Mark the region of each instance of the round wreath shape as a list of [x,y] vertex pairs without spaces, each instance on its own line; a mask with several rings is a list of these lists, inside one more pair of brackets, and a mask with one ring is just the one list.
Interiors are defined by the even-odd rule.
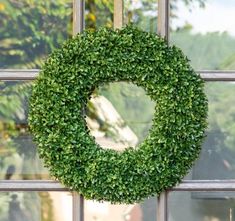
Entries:
[[[142,31],[132,26],[126,26],[124,29],[116,30],[103,28],[97,31],[87,31],[65,42],[62,47],[51,54],[45,63],[34,85],[30,105],[29,123],[37,144],[40,157],[44,159],[45,164],[49,169],[52,175],[72,190],[77,191],[86,198],[115,203],[131,203],[138,202],[147,197],[158,194],[162,191],[177,184],[186,174],[199,154],[206,126],[207,110],[207,100],[203,91],[204,87],[204,82],[194,71],[180,49],[174,46],[168,46],[165,40],[153,34]],[[91,136],[90,132],[86,124],[85,113],[87,103],[93,91],[101,85],[121,81],[130,82],[143,88],[152,100],[156,102],[155,112],[152,121],[152,126],[145,140],[135,148],[130,147],[121,152],[110,149],[104,149],[96,143],[95,138]]]

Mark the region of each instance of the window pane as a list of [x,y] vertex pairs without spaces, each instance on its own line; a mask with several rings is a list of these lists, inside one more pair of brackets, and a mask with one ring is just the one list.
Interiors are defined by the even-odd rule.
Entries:
[[[153,0],[123,0],[123,13],[124,25],[128,24],[131,22],[142,29],[146,31],[156,32],[157,28],[157,1]],[[114,7],[114,0],[108,1],[100,1],[86,0],[86,11],[85,20],[86,28],[96,29],[104,26],[109,27],[113,27]],[[122,14],[121,10],[119,13]]]
[[124,147],[132,146],[133,147],[142,142],[148,133],[151,123],[154,111],[154,102],[152,102],[143,89],[131,83],[119,82],[105,85],[95,92],[94,97],[91,101],[88,114],[88,125],[92,131],[91,133],[96,137],[98,143],[105,147],[110,147],[115,146],[119,151]]
[[180,47],[189,58],[194,68],[199,69],[219,69],[217,70],[226,69],[235,69],[235,16],[234,12],[235,8],[235,1],[229,0],[214,0],[203,1],[199,0],[191,1],[179,1],[171,0],[171,19],[170,26],[171,24],[170,42]]
[[42,162],[38,157],[36,147],[32,140],[27,123],[28,109],[28,101],[31,89],[31,82],[23,82],[9,81],[7,82],[0,82],[0,179],[4,179],[8,180],[13,179],[48,179],[49,177],[47,169],[44,168]]
[[203,144],[201,154],[199,159],[196,163],[192,170],[186,178],[187,179],[196,179],[200,180],[217,179],[234,179],[235,177],[235,110],[235,82],[211,82],[206,84],[206,92],[209,102],[209,114],[208,119],[209,127],[208,127],[205,140]]
[[[94,97],[92,101],[88,106],[89,108],[87,122],[92,134],[97,138],[97,142],[105,147],[114,148],[121,150],[126,147],[135,146],[145,138],[151,125],[152,116],[154,111],[154,104],[145,94],[144,90],[132,84],[124,83],[117,83],[106,85],[100,89],[100,97]],[[0,179],[49,179],[48,170],[43,167],[43,163],[38,157],[36,146],[33,142],[27,123],[28,109],[28,101],[31,89],[31,82],[24,82],[9,81],[1,83],[0,98],[0,102],[4,105],[0,105]]]
[[157,33],[157,1],[155,0],[124,0],[124,23],[127,24],[131,22],[133,23],[140,28],[146,31],[153,32]]
[[100,203],[95,201],[90,201],[86,200],[85,203],[85,216],[84,220],[87,221],[111,221],[109,220],[116,221],[156,221],[156,214],[157,202],[156,197],[154,197],[147,200],[140,204],[126,205],[123,204],[119,205],[113,205],[107,202]]
[[0,206],[1,204],[0,213],[0,220],[3,221],[72,221],[72,198],[70,193],[66,192],[0,192]]
[[113,25],[113,11],[114,9],[113,0],[106,1],[104,0],[100,1],[89,0],[85,1],[85,22],[86,28],[93,29],[95,29],[106,26],[107,27],[112,27]]
[[41,0],[23,0],[19,1],[11,0],[0,0],[0,68],[26,68],[30,69],[35,68],[40,68],[44,59],[50,52],[71,35],[72,27],[72,0],[59,0],[55,1],[51,0],[47,1]]
[[189,221],[187,220],[194,221],[233,221],[235,218],[235,212],[234,208],[235,198],[235,192],[209,192],[211,193],[205,192],[170,192],[168,202],[169,207],[168,214],[168,221]]

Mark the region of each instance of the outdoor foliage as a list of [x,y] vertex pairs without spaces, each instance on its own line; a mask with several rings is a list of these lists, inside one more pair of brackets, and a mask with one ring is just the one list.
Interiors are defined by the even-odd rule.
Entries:
[[107,0],[86,0],[85,3],[86,12],[85,16],[85,20],[86,28],[92,29],[96,29],[102,26],[111,27],[112,27],[113,23],[113,1]]
[[41,65],[46,55],[50,52],[71,35],[72,27],[71,28],[72,10],[72,2],[68,0],[47,1],[29,0],[16,1],[14,0],[1,0],[0,5],[0,68],[39,68]]
[[183,28],[171,33],[171,42],[181,48],[184,52],[189,58],[193,67],[198,70],[203,70],[228,69],[228,68],[232,69],[234,60],[235,50],[235,38],[227,33],[226,32],[222,33],[215,32],[204,34],[193,34],[191,26],[187,26]]
[[132,84],[123,82],[114,83],[105,85],[106,86],[101,87],[99,93],[101,94],[110,100],[115,108],[121,115],[124,121],[132,130],[136,134],[138,138],[139,142],[142,142],[147,135],[149,129],[150,129],[154,112],[154,107],[155,105],[146,94],[144,90]]
[[[188,60],[178,48],[168,46],[165,40],[153,34],[141,31],[132,26],[127,26],[121,30],[103,29],[93,32],[87,31],[64,43],[61,49],[56,50],[50,55],[42,69],[35,83],[31,97],[29,122],[37,143],[39,153],[52,175],[59,179],[63,184],[80,193],[88,199],[105,200],[115,203],[131,203],[140,201],[150,196],[157,194],[179,182],[186,174],[199,154],[206,124],[207,112],[207,100],[203,91],[204,83],[188,64]],[[84,113],[88,101],[93,91],[100,86],[112,82],[120,82],[118,81],[130,82],[142,87],[156,104],[152,125],[148,135],[142,143],[135,149],[130,147],[121,152],[101,148],[90,134],[86,124]]]

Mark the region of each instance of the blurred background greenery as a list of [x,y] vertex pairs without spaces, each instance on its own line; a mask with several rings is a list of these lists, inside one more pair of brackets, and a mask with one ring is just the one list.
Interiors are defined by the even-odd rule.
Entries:
[[[40,68],[46,56],[68,38],[72,38],[72,0],[51,0],[47,1],[35,0],[0,0],[0,68],[25,69]],[[37,153],[27,126],[28,102],[30,92],[31,82],[23,82],[9,81],[0,83],[0,179],[49,179],[48,171],[43,166],[42,162],[38,158]],[[197,163],[187,177],[189,179],[234,179],[235,175],[235,100],[234,96],[235,86],[233,82],[212,82],[206,84],[206,91],[209,101],[209,125],[201,156]],[[193,67],[197,70],[203,69],[218,70],[232,70],[235,66],[235,37],[228,32],[208,32],[203,34],[194,32],[191,24],[186,21],[180,25],[170,28],[170,43],[178,45],[189,58]],[[106,97],[112,104],[127,124],[137,136],[140,143],[144,139],[151,124],[152,115],[154,110],[154,105],[146,95],[144,91],[134,85],[121,82],[104,86],[100,88],[98,93]],[[124,0],[124,24],[132,22],[144,30],[152,32],[157,32],[157,10],[158,6],[155,0]],[[96,29],[102,26],[113,27],[113,1],[105,0],[85,0],[86,11],[85,16],[86,28]],[[42,201],[40,219],[44,221],[55,220],[53,214],[47,215],[45,208],[52,208],[50,193],[32,195],[22,194],[17,196],[24,208],[32,213],[38,206],[38,200]],[[201,11],[208,7],[206,1],[198,0],[170,0],[170,24],[181,19],[180,10],[182,4],[193,12],[192,5],[197,4]],[[6,209],[10,202],[14,202],[15,198],[9,192],[0,196],[0,205],[6,205],[0,207],[0,221],[6,221],[9,215]],[[144,220],[148,221],[153,219],[146,212]],[[50,205],[48,207],[42,205]]]

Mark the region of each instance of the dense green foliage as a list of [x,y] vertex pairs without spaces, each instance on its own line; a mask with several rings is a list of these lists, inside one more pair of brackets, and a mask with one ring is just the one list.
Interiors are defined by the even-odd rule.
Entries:
[[[137,202],[145,198],[159,193],[165,189],[171,187],[181,180],[199,154],[206,124],[207,110],[207,102],[203,89],[204,83],[190,66],[187,59],[178,48],[168,46],[165,40],[153,34],[141,31],[130,25],[121,30],[101,29],[95,32],[87,31],[66,42],[62,47],[50,55],[42,69],[40,74],[35,83],[31,99],[29,123],[37,141],[39,154],[44,160],[52,175],[59,179],[62,183],[84,195],[87,199],[106,200],[115,203],[130,203]],[[84,112],[88,101],[93,91],[101,85],[117,81],[131,82],[143,88],[150,97],[156,104],[154,116],[152,122],[152,126],[145,140],[135,149],[131,147],[126,149],[122,152],[101,148],[90,134],[85,121]]]

